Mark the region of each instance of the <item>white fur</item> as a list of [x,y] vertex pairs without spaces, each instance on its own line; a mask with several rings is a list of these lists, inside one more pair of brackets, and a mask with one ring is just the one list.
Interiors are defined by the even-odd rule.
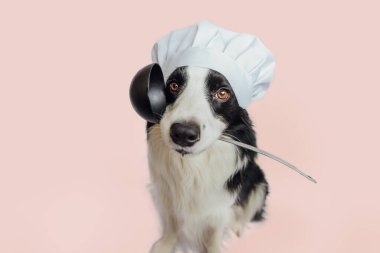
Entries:
[[191,248],[202,250],[204,246],[207,242],[202,241],[203,233],[212,228],[216,227],[219,233],[227,228],[233,216],[231,207],[234,203],[235,197],[226,191],[224,187],[224,182],[234,173],[236,161],[235,148],[230,144],[218,141],[204,152],[196,155],[187,155],[183,156],[177,152],[165,146],[163,142],[160,129],[154,126],[151,130],[149,139],[149,163],[152,180],[152,194],[161,217],[164,234],[173,234],[176,239],[175,241]]
[[[204,84],[208,69],[192,68],[188,70],[189,78],[186,88],[173,105],[167,108],[159,125],[155,125],[150,128],[148,142],[148,155],[151,178],[151,189],[153,198],[161,219],[163,231],[162,237],[152,246],[151,253],[172,253],[177,246],[203,253],[219,253],[224,234],[230,229],[239,234],[245,225],[262,204],[265,195],[264,188],[251,194],[247,208],[235,207],[236,195],[226,191],[225,184],[229,177],[246,164],[247,160],[240,160],[237,149],[231,144],[217,140],[226,126],[221,120],[214,116],[206,97]],[[197,122],[201,127],[201,139],[194,146],[187,149],[188,155],[182,155],[176,151],[176,145],[170,140],[169,131],[171,125],[175,122],[189,120]]]

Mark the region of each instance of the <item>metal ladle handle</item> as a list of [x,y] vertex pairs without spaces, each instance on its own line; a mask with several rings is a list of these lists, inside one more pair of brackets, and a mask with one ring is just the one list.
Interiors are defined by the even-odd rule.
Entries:
[[269,153],[270,152],[265,151],[253,146],[240,142],[222,136],[221,138],[220,136],[220,140],[233,144],[240,147],[254,151],[270,158],[285,165],[293,170],[299,174],[303,176],[309,180],[315,183],[317,183],[317,181],[313,178],[310,176],[306,174],[296,167],[288,162],[274,155]]

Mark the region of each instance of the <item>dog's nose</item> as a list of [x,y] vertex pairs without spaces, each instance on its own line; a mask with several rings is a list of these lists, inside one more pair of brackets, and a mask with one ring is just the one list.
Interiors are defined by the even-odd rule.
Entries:
[[198,124],[191,122],[187,122],[185,123],[175,123],[171,125],[170,132],[170,136],[174,143],[184,147],[188,147],[194,145],[200,138],[200,128]]

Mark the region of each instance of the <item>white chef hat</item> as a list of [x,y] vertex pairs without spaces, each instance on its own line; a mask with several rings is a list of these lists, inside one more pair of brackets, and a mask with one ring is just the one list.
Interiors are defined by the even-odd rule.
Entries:
[[159,40],[154,46],[152,50],[152,60],[160,65],[163,71],[165,79],[178,67],[185,66],[191,66],[206,67],[219,72],[225,76],[231,85],[241,107],[246,108],[250,101],[259,99],[264,95],[272,79],[275,66],[275,62],[271,53],[258,38],[252,35],[233,32],[216,26],[208,21],[202,21],[202,22],[180,29],[171,32]]

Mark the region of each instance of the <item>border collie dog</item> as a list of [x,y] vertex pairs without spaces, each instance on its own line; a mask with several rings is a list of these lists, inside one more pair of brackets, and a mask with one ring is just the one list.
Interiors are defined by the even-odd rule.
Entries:
[[178,68],[167,77],[165,92],[168,104],[159,124],[148,123],[147,127],[148,143],[148,154],[151,179],[151,189],[154,202],[160,216],[163,230],[162,237],[152,246],[151,253],[172,253],[178,248],[203,253],[217,253],[221,252],[223,237],[231,230],[239,236],[247,223],[262,220],[268,190],[268,185],[263,172],[255,161],[256,153],[219,140],[221,136],[241,141],[250,145],[256,146],[256,139],[251,121],[246,110],[240,107],[231,86],[225,77],[218,72],[207,68],[185,66]]

